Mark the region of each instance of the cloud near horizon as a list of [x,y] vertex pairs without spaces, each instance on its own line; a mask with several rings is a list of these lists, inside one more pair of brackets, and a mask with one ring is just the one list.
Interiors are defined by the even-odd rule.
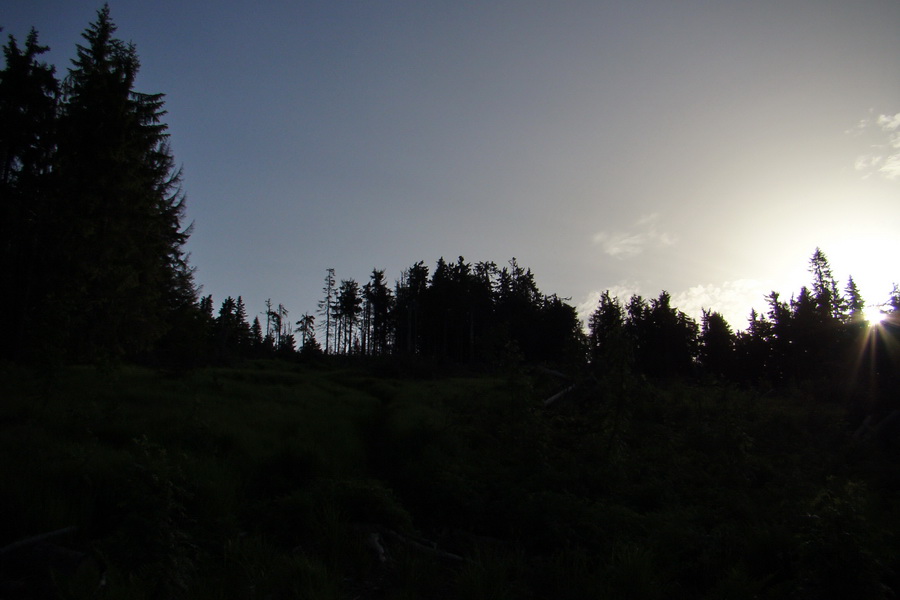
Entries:
[[640,293],[641,286],[638,282],[630,281],[621,281],[617,285],[601,290],[594,290],[588,293],[586,299],[577,305],[576,310],[580,319],[586,324],[590,316],[597,308],[603,291],[609,291],[611,297],[618,299],[624,306],[632,295]]
[[735,331],[746,329],[752,309],[763,310],[765,305],[764,297],[773,289],[774,282],[751,279],[742,279],[714,284],[700,284],[683,291],[672,294],[672,305],[699,321],[703,310],[711,310],[722,315]]
[[593,243],[602,247],[604,253],[618,259],[630,258],[640,255],[649,247],[661,247],[673,245],[677,240],[674,235],[659,230],[657,226],[660,217],[659,213],[653,213],[644,216],[636,222],[635,227],[630,231],[621,231],[611,232],[603,231],[596,233],[593,237]]
[[870,146],[871,152],[859,155],[854,162],[854,168],[863,173],[865,178],[874,174],[878,174],[890,180],[900,179],[900,113],[892,115],[881,114],[874,118],[862,119],[853,133],[872,133],[879,139]]
[[[773,289],[774,282],[751,279],[742,279],[718,283],[700,284],[685,290],[670,293],[672,306],[700,322],[703,309],[720,313],[727,321],[734,331],[745,330],[748,324],[751,310],[755,308],[759,312],[765,309],[764,297]],[[657,297],[662,290],[651,291],[643,288],[638,282],[622,281],[608,289],[611,296],[618,299],[624,307],[633,294],[641,294],[648,300]],[[591,314],[596,310],[603,290],[594,290],[589,293],[584,302],[579,303],[576,309],[580,319],[586,325]]]

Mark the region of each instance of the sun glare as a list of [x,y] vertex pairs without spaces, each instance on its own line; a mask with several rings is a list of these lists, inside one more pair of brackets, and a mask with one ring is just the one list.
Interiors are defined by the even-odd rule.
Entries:
[[880,307],[874,306],[876,307],[869,307],[865,309],[863,314],[866,321],[870,326],[875,326],[881,324],[887,316],[884,312],[881,311]]

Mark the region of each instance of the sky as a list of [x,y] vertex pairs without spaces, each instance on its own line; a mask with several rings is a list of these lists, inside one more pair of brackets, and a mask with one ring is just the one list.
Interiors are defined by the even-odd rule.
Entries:
[[[172,152],[183,170],[188,220],[195,228],[187,246],[203,295],[212,294],[217,307],[226,296],[243,296],[251,318],[265,310],[265,299],[284,304],[293,319],[316,311],[327,267],[339,278],[366,282],[374,268],[384,269],[390,282],[420,259],[432,268],[439,257],[506,264],[512,257],[533,270],[542,292],[566,297],[586,318],[605,289],[624,301],[635,292],[651,299],[666,289],[676,307],[699,319],[703,307],[721,312],[736,330],[745,329],[751,308],[766,311],[765,295],[774,290],[787,299],[811,282],[807,264],[816,247],[823,249],[842,288],[851,274],[869,304],[885,302],[900,276],[895,260],[900,251],[900,2],[884,0],[631,1],[383,0],[273,1],[109,0],[118,38],[134,43],[142,65],[135,90],[165,95]],[[83,31],[96,17],[100,0],[0,0],[0,27],[22,41],[33,25],[52,50],[44,57],[65,75]]]

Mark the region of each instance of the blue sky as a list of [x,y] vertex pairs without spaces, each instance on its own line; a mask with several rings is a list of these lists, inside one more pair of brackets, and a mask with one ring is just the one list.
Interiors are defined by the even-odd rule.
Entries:
[[[723,312],[735,328],[742,329],[751,308],[764,309],[763,295],[774,289],[789,296],[809,281],[806,263],[817,245],[825,251],[841,284],[852,273],[869,302],[883,302],[900,276],[892,259],[900,254],[900,5],[893,1],[544,1],[433,1],[217,2],[112,0],[109,4],[121,38],[134,42],[142,62],[137,90],[165,93],[173,152],[183,168],[189,215],[196,226],[189,245],[199,284],[217,301],[242,294],[252,315],[263,310],[266,297],[287,307],[293,318],[315,310],[326,268],[363,283],[373,268],[385,269],[390,281],[416,260],[432,265],[440,257],[505,262],[513,256],[535,272],[539,286],[589,311],[606,288],[624,298],[636,291],[652,298],[665,288],[679,307],[698,317],[701,306]],[[52,50],[47,59],[64,74],[82,33],[102,4],[77,0],[6,0],[0,18],[4,31],[22,39],[33,24]]]

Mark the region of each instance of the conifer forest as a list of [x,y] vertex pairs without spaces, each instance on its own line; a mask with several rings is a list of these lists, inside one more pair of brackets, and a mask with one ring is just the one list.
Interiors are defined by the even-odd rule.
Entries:
[[[584,324],[570,300],[539,288],[537,275],[513,258],[503,262],[413,258],[401,274],[373,268],[367,282],[346,278],[323,264],[319,305],[289,312],[284,298],[249,308],[241,297],[205,296],[187,254],[186,194],[168,140],[164,95],[134,89],[140,62],[136,46],[118,39],[108,4],[86,28],[65,76],[44,61],[38,31],[6,41],[0,81],[0,319],[0,598],[894,598],[900,591],[900,287],[887,298],[863,299],[853,279],[837,282],[824,249],[811,249],[808,284],[787,298],[773,291],[745,330],[736,330],[712,307],[698,321],[673,306],[671,296],[618,298],[606,291]],[[879,321],[863,310],[874,303],[882,309]]]

